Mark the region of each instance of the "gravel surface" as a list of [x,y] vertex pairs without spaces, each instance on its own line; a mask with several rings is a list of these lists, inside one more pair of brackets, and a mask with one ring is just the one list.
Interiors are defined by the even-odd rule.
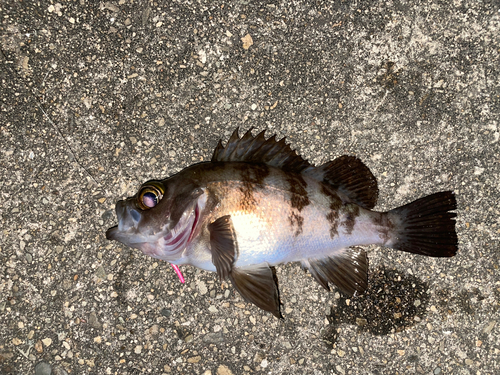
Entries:
[[[500,182],[500,14],[498,1],[247,1],[224,2],[218,1],[25,1],[3,0],[0,4],[0,174],[0,374],[177,374],[495,374],[500,367],[500,214],[499,210]],[[453,259],[431,259],[370,246],[370,287],[365,295],[349,299],[335,291],[327,293],[294,263],[277,267],[285,320],[281,321],[243,301],[230,285],[219,283],[215,274],[182,266],[187,282],[182,286],[170,266],[104,238],[106,229],[116,224],[114,202],[133,193],[147,179],[163,178],[195,162],[209,159],[219,138],[226,140],[236,126],[277,133],[313,163],[325,162],[345,153],[359,156],[378,178],[380,194],[377,210],[387,210],[433,192],[450,189],[456,192],[459,206],[457,223],[460,251]]]

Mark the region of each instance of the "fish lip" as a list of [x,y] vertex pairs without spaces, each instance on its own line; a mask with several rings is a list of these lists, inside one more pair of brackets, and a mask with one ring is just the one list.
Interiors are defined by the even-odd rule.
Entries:
[[117,225],[110,228],[106,231],[106,238],[107,240],[116,241],[120,242],[128,246],[135,248],[139,248],[146,242],[148,242],[142,239],[138,241],[132,241],[129,235],[130,230],[128,231],[124,231],[120,230],[118,225]]
[[110,228],[106,231],[106,239],[109,240],[114,240],[116,239],[116,235],[118,230],[118,225],[117,225]]

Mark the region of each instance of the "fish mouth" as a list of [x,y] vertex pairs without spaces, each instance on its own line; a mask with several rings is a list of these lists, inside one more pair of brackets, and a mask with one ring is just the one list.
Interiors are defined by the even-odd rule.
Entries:
[[[186,247],[192,239],[200,219],[200,207],[196,204],[193,210],[188,211],[183,214],[174,228],[164,235],[166,228],[158,233],[158,235],[147,236],[143,236],[138,233],[133,233],[131,228],[126,231],[120,230],[120,225],[109,228],[106,232],[106,238],[109,240],[115,240],[134,248],[137,248],[154,257],[163,258],[168,254],[182,249]],[[156,244],[158,241],[160,246],[157,248]]]

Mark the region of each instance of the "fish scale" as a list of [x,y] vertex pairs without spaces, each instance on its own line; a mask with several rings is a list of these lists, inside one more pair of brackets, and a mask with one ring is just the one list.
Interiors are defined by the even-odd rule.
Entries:
[[149,181],[143,184],[136,195],[117,203],[116,211],[119,224],[106,232],[106,237],[141,250],[146,254],[171,263],[183,283],[183,278],[178,266],[189,265],[216,272],[221,280],[228,279],[245,300],[278,317],[282,317],[276,276],[273,267],[282,263],[299,262],[321,286],[329,291],[332,284],[347,294],[361,293],[368,287],[368,259],[365,251],[355,246],[375,244],[408,252],[435,257],[451,257],[458,251],[458,242],[455,230],[456,202],[453,192],[447,191],[433,194],[387,212],[372,211],[378,196],[377,181],[370,171],[357,157],[345,155],[317,167],[302,159],[284,140],[276,141],[275,136],[266,139],[263,131],[254,137],[250,130],[240,138],[237,128],[225,146],[219,141],[211,161],[195,164],[164,180]]

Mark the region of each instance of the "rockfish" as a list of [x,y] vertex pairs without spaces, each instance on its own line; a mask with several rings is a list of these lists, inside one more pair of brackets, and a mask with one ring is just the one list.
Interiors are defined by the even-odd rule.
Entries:
[[434,257],[452,257],[459,248],[455,229],[456,199],[452,191],[439,192],[386,212],[372,211],[378,196],[377,181],[370,171],[357,157],[345,155],[317,167],[300,157],[283,139],[277,142],[274,136],[266,140],[263,131],[254,137],[250,131],[240,138],[236,128],[225,147],[220,140],[210,161],[195,164],[164,180],[152,180],[143,184],[135,196],[116,202],[118,225],[107,230],[106,237],[140,250],[145,254],[171,263],[183,283],[183,278],[178,265],[190,265],[217,273],[221,280],[228,279],[245,300],[281,318],[279,292],[273,266],[284,263],[298,261],[309,271],[317,282],[328,291],[332,283],[346,294],[362,293],[368,286],[368,260],[365,251],[354,246],[374,244],[412,253]]

